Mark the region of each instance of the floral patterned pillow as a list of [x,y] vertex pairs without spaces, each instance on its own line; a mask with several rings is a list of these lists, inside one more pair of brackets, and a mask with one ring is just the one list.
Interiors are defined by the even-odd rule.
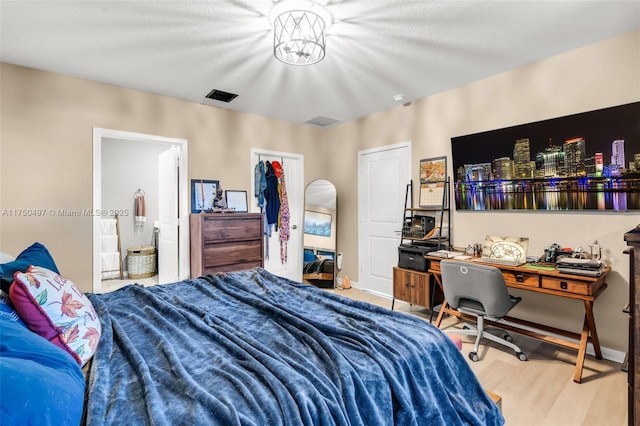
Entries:
[[26,272],[17,272],[14,277],[14,282],[10,289],[10,299],[21,318],[33,332],[45,338],[71,354],[82,367],[91,358],[95,351],[101,335],[101,325],[98,317],[90,301],[76,286],[73,282],[50,270],[36,266],[30,266]]

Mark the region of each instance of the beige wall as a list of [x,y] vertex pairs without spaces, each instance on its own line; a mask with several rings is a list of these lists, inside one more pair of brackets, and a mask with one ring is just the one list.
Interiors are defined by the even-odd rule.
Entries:
[[[338,250],[345,254],[342,273],[357,281],[357,185],[357,151],[412,140],[412,174],[414,182],[419,182],[418,167],[420,159],[445,155],[451,160],[450,138],[459,136],[639,101],[640,97],[640,30],[629,34],[560,55],[462,87],[414,102],[408,107],[400,107],[331,129],[324,134],[326,145],[334,151],[331,179],[337,187],[340,205]],[[596,239],[604,248],[604,256],[613,269],[607,280],[609,287],[595,304],[595,313],[602,345],[626,352],[626,318],[621,311],[628,297],[628,258],[622,253],[625,248],[623,234],[640,223],[639,213],[467,212],[452,211],[452,234],[454,245],[461,246],[482,241],[486,234],[519,235],[530,237],[530,253],[541,253],[544,248],[554,242],[573,247],[587,247]],[[580,303],[527,293],[522,295],[527,300],[517,308],[519,315],[558,326],[568,325],[575,330],[581,329],[583,308]],[[448,175],[453,175],[450,160]]]
[[[67,217],[49,214],[49,209],[92,209],[92,128],[96,127],[188,139],[188,177],[219,179],[224,188],[250,189],[250,148],[258,148],[302,154],[309,158],[318,158],[311,153],[321,136],[322,129],[288,123],[108,85],[1,63],[0,72],[0,209],[46,209],[44,217],[28,217],[0,216],[0,250],[15,255],[34,241],[40,241],[49,248],[61,271],[86,292],[92,289],[92,217]],[[304,167],[312,173],[321,166],[315,162]]]
[[[338,248],[345,256],[342,274],[357,282],[357,151],[410,140],[413,145],[413,180],[418,181],[417,165],[421,158],[450,155],[450,137],[582,112],[640,100],[640,30],[627,35],[579,49],[465,86],[355,121],[326,131],[155,95],[0,63],[0,209],[31,208],[90,209],[92,201],[92,127],[98,127],[187,139],[189,143],[189,178],[215,174],[227,188],[249,188],[249,151],[251,147],[305,154],[305,184],[322,177],[335,183],[338,193]],[[587,246],[596,239],[605,247],[605,257],[614,269],[608,280],[609,288],[596,303],[595,313],[603,346],[625,352],[627,324],[621,310],[626,302],[628,261],[623,252],[623,233],[640,223],[637,213],[567,213],[453,212],[452,237],[457,246],[479,241],[488,233],[529,234],[532,252],[539,252],[552,241],[571,246]],[[91,290],[91,218],[0,216],[0,250],[15,254],[36,239],[51,248],[60,269],[84,290]],[[518,307],[521,315],[548,323],[580,329],[582,307],[577,303],[524,293],[527,301]]]

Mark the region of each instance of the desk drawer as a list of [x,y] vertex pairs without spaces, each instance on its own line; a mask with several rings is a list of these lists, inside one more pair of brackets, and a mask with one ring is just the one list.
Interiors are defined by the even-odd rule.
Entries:
[[507,285],[512,285],[518,287],[533,287],[538,288],[540,283],[539,279],[539,275],[525,272],[505,270],[502,271],[503,276]]
[[591,295],[591,283],[587,282],[577,281],[569,279],[556,278],[552,277],[542,277],[542,287],[548,289],[556,290],[565,292],[583,295]]
[[431,259],[430,261],[428,258],[429,266],[429,271],[439,274],[441,270],[440,263],[440,259],[435,260]]

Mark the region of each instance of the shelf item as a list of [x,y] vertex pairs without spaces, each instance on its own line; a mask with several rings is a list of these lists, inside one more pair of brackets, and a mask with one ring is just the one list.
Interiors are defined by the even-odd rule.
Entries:
[[112,218],[101,218],[101,280],[118,278],[122,280],[124,278],[122,257],[121,250],[121,242],[119,220],[119,216],[116,215]]
[[401,239],[401,244],[407,241],[411,243],[433,243],[439,249],[445,249],[452,246],[450,225],[451,221],[450,206],[450,180],[447,178],[442,184],[444,188],[440,205],[432,207],[413,207],[413,181],[407,185],[405,197],[405,205],[402,224]]
[[235,271],[263,266],[263,235],[262,215],[258,213],[200,213],[190,215],[191,274],[192,278],[214,273]]

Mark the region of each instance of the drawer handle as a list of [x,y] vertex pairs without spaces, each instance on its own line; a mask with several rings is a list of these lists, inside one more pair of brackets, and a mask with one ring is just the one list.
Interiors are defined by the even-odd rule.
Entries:
[[566,290],[567,290],[568,286],[568,283],[564,281],[561,281],[560,284],[561,289]]
[[524,276],[521,274],[516,274],[516,281],[521,283],[524,282]]

